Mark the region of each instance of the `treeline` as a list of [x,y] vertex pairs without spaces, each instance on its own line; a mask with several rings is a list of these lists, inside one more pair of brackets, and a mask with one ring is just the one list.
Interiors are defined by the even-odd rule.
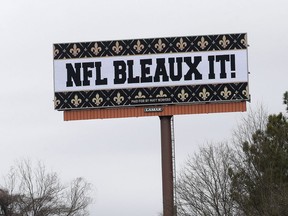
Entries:
[[[210,144],[205,147],[201,148],[199,152],[194,155],[189,157],[182,171],[180,171],[177,182],[177,215],[180,216],[243,216],[283,216],[288,215],[288,120],[286,115],[281,113],[269,115],[260,107],[259,110],[249,113],[242,121],[234,132],[232,141],[218,144]],[[288,113],[288,91],[283,95],[283,102]]]

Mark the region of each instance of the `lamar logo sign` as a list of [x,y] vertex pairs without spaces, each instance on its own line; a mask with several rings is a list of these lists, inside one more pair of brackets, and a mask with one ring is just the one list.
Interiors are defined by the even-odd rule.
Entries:
[[246,34],[235,34],[231,35],[198,36],[170,38],[126,40],[122,41],[112,41],[64,44],[54,44],[54,85],[56,101],[55,108],[61,110],[70,109],[125,106],[135,106],[153,104],[187,103],[226,100],[248,100],[248,90],[247,47]]
[[161,107],[147,107],[149,108],[144,108],[144,112],[162,112],[163,110],[163,108]]

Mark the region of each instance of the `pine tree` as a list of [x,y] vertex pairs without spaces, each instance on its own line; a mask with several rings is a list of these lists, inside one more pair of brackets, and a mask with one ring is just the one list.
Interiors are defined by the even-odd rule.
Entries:
[[231,170],[230,174],[232,179],[232,197],[238,204],[240,209],[247,215],[255,216],[258,215],[265,215],[269,216],[278,215],[288,215],[288,132],[288,122],[286,117],[281,113],[277,115],[270,115],[265,130],[259,130],[254,133],[252,139],[252,143],[244,142],[242,148],[244,154],[244,158],[242,166]]
[[286,91],[283,96],[283,102],[286,106],[286,110],[288,113],[288,91]]

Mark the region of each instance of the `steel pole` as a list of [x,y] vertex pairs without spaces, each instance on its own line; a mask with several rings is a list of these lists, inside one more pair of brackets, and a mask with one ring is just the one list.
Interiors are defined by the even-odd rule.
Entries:
[[163,216],[173,216],[174,203],[173,182],[173,172],[172,151],[171,126],[171,120],[172,116],[160,116],[161,132],[161,143],[162,165],[162,180],[163,202]]

